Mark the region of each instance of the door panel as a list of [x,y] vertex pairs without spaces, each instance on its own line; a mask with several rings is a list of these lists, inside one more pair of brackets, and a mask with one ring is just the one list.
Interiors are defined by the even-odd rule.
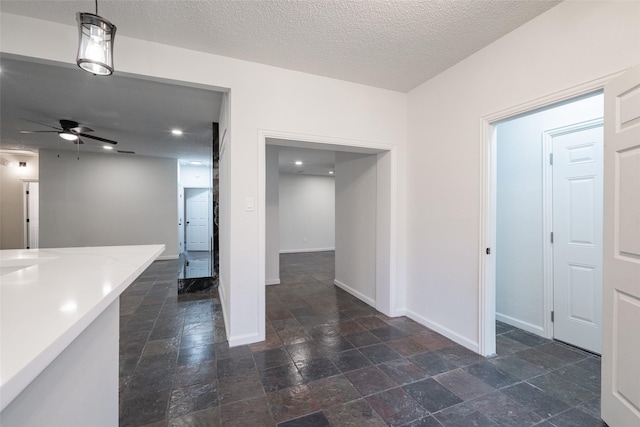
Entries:
[[209,197],[209,189],[186,189],[186,206],[187,228],[187,240],[186,251],[207,251],[210,249],[209,240],[209,209],[208,205]]
[[602,419],[611,426],[640,426],[640,118],[640,67],[636,67],[605,86],[605,151],[604,276],[602,379]]
[[566,192],[568,212],[567,224],[569,227],[568,244],[573,245],[587,245],[593,248],[596,244],[596,232],[600,231],[600,227],[596,227],[596,216],[601,217],[594,209],[594,204],[596,200],[601,201],[600,188],[602,185],[601,179],[596,176],[572,178],[566,180],[567,187]]
[[570,320],[585,323],[589,326],[599,328],[599,324],[597,324],[599,317],[598,311],[601,307],[596,304],[597,299],[598,272],[595,267],[590,266],[574,265],[568,264],[569,272],[569,307],[567,315]]
[[640,148],[637,147],[619,154],[619,178],[620,184],[619,189],[620,195],[619,200],[620,204],[619,215],[619,243],[620,253],[635,259],[640,252],[640,198],[638,195],[638,188],[632,184],[640,182]]
[[561,340],[597,353],[601,351],[602,252],[603,178],[603,130],[600,122],[590,122],[580,126],[572,126],[571,131],[553,135],[554,166],[553,171],[554,291],[554,338]]

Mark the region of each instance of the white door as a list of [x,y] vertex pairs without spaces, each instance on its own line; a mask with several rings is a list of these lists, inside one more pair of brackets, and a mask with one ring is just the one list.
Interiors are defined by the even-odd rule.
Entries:
[[26,202],[27,209],[26,213],[27,217],[27,249],[34,249],[39,247],[39,182],[29,182],[27,185],[27,204]]
[[604,171],[605,181],[604,198],[605,202],[604,219],[604,281],[602,375],[602,419],[612,427],[625,427],[640,426],[640,65],[605,86],[605,160]]
[[194,278],[211,277],[211,261],[210,257],[205,259],[190,259],[187,263],[185,267],[185,278]]
[[553,228],[554,338],[596,353],[601,353],[602,255],[603,187],[603,126],[599,121],[573,126],[570,130],[553,136]]
[[178,238],[179,242],[178,247],[178,253],[181,254],[184,252],[185,232],[185,225],[184,227],[185,215],[184,190],[183,186],[179,185],[178,188]]
[[195,189],[189,188],[185,189],[186,205],[186,226],[187,242],[186,251],[208,251],[210,247],[209,240],[209,189]]

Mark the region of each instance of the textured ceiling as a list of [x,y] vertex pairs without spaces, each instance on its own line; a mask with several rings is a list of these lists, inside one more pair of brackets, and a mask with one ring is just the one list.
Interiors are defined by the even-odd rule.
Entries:
[[[340,0],[233,0],[199,1],[99,0],[99,14],[118,26],[118,34],[196,50],[330,77],[405,92],[422,83],[557,4],[559,0]],[[94,1],[38,1],[28,0],[12,1],[2,0],[0,6],[4,12],[74,25],[76,11],[94,12]]]

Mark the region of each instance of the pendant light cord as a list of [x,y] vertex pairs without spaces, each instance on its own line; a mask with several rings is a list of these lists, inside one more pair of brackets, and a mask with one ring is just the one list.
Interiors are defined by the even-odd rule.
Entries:
[[98,11],[98,0],[95,0],[95,3],[96,15],[99,16]]

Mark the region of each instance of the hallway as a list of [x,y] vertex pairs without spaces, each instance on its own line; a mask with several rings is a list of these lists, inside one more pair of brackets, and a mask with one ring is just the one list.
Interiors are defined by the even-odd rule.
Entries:
[[216,290],[178,295],[175,286],[180,264],[173,261],[157,261],[121,296],[120,379],[120,426],[413,426],[528,426],[585,427],[606,425],[599,420],[600,358],[557,342],[546,340],[501,323],[497,324],[497,357],[485,359],[405,317],[389,318],[333,285],[334,252],[281,254],[281,284],[267,287],[267,334],[265,342],[231,348],[227,346],[220,303]]

